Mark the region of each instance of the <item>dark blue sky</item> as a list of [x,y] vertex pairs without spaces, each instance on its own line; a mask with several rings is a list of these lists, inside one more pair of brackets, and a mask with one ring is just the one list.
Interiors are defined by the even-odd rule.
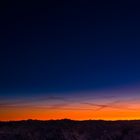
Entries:
[[2,95],[11,94],[12,95],[20,93],[27,93],[37,94],[43,92],[49,93],[53,92],[57,93],[73,91],[91,90],[95,90],[107,88],[112,88],[125,85],[134,85],[140,83],[140,14],[139,3],[130,1],[97,1],[88,1],[84,0],[75,2],[71,1],[52,1],[40,4],[35,2],[26,4],[20,2],[16,3],[3,4],[1,7],[0,32],[1,30],[0,43],[0,94]]

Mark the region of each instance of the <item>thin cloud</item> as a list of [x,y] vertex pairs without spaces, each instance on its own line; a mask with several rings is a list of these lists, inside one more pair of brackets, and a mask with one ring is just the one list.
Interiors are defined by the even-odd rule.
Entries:
[[85,102],[81,104],[85,104],[90,106],[99,107],[95,110],[98,111],[102,110],[106,108],[120,109],[123,110],[121,109],[134,110],[136,109],[127,108],[127,107],[118,106],[117,104],[123,101],[118,100],[116,101],[114,101],[107,104],[98,104],[86,102]]
[[[50,96],[42,98],[35,99],[37,98],[30,100],[18,100],[10,102],[6,102],[0,103],[0,108],[26,108],[43,109],[52,109],[69,110],[87,110],[100,111],[106,108],[123,109],[132,110],[136,110],[130,108],[119,106],[118,102],[119,103],[123,103],[125,101],[123,100],[119,100],[113,101],[109,103],[103,104],[99,104],[91,102],[87,98],[85,99],[73,99],[64,97],[56,96]],[[93,107],[95,108],[87,108],[89,107],[83,108],[81,106],[81,108],[75,105],[75,107],[72,107],[70,106],[75,104],[79,104],[88,105]],[[55,102],[49,103],[45,105],[41,104],[40,106],[38,103],[47,102],[49,101],[56,101],[56,104]],[[114,96],[110,96],[110,98],[114,98]],[[107,98],[109,96],[103,96]],[[96,99],[94,98],[89,98],[92,99]],[[60,102],[57,102],[58,101]]]

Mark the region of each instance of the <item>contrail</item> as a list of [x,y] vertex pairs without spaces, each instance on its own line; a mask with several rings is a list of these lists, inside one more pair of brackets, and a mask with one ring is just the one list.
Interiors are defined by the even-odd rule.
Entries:
[[[23,99],[21,100],[22,99],[17,100],[7,101],[3,101],[3,103],[0,103],[0,106],[7,105],[18,105],[16,106],[21,105],[28,105],[33,104],[38,102],[42,102],[40,103],[47,101],[45,102],[52,101],[58,101],[68,103],[72,104],[70,103],[77,103],[78,102],[79,103],[83,101],[84,99],[84,101],[87,100],[87,101],[93,99],[99,99],[97,98],[96,98],[92,97],[94,98],[90,97],[92,98],[77,99],[73,99],[69,98],[69,99],[65,97],[57,96],[48,96],[48,97],[30,98],[32,99],[24,100]],[[106,98],[108,98],[107,96]]]
[[[95,99],[97,98],[88,98],[80,100],[67,99],[63,97],[57,96],[48,96],[48,97],[36,99],[28,100],[17,100],[14,102],[6,102],[0,103],[0,108],[17,108],[15,107],[21,108],[19,107],[23,108],[28,107],[39,109],[54,109],[71,110],[94,110],[99,111],[105,108],[123,109],[132,110],[136,110],[134,109],[133,109],[121,107],[116,106],[117,103],[125,101],[123,100],[118,100],[111,102],[107,104],[99,104],[95,103],[87,102],[89,99],[92,100],[90,99]],[[75,103],[87,105],[91,106],[98,107],[97,109],[85,108],[74,107],[70,107],[70,105],[75,104]],[[38,105],[34,105],[37,103],[36,102],[47,101],[45,102],[50,101],[54,101],[52,100],[56,101],[60,101],[60,103],[52,103],[50,106],[49,104],[45,106]],[[114,96],[111,96],[109,97],[114,98]],[[108,98],[108,96],[104,96],[104,97]]]
[[135,109],[126,108],[125,106],[125,108],[121,106],[122,107],[115,106],[115,104],[121,102],[120,100],[116,100],[118,101],[114,101],[110,103],[106,104],[101,104],[89,103],[85,102],[82,104],[86,104],[92,106],[99,107],[99,108],[95,110],[98,111],[99,111],[105,108],[109,108],[120,109],[135,110]]
[[7,105],[2,104],[1,103],[0,108],[27,108],[42,109],[53,109],[68,110],[86,110],[99,111],[105,108],[111,108],[120,109],[135,110],[133,109],[127,108],[117,107],[113,105],[117,103],[121,101],[116,101],[106,104],[97,104],[93,103],[81,102],[81,104],[84,104],[96,107],[98,107],[97,109],[93,108],[94,109],[90,108],[84,108],[74,107],[70,107],[68,106],[72,104],[63,103],[50,105],[45,106],[33,105],[21,105],[23,104],[19,105],[15,105],[13,104],[9,105],[11,104]]

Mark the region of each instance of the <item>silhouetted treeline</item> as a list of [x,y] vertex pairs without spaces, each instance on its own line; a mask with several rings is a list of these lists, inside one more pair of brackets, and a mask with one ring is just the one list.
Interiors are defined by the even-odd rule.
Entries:
[[0,122],[0,140],[140,140],[140,121],[89,121],[74,121],[65,119],[63,120],[55,120],[45,121],[29,120],[25,121],[5,122]]

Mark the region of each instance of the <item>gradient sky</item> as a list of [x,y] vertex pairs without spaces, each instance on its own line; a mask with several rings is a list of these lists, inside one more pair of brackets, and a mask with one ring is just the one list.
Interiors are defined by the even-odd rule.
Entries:
[[45,3],[37,3],[35,2],[26,4],[21,2],[2,3],[0,10],[0,32],[1,30],[0,39],[0,120],[40,119],[60,119],[64,118],[77,119],[136,119],[140,119],[140,51],[140,16],[139,2],[126,0],[116,1],[103,1],[105,0],[89,1],[84,0],[76,1],[62,1],[52,0]]

